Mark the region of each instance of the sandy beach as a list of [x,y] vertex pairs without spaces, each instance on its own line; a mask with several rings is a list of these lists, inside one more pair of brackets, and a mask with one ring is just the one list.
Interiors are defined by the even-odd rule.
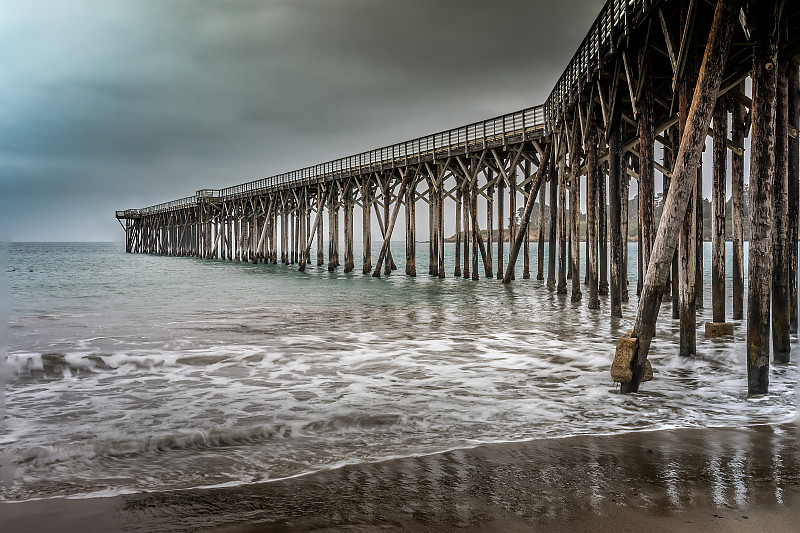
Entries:
[[583,436],[518,443],[494,444],[426,456],[355,465],[281,481],[239,487],[140,494],[90,499],[54,499],[0,504],[0,521],[4,532],[173,531],[271,532],[318,531],[713,531],[796,531],[800,518],[800,456],[796,426],[759,427],[749,430],[727,429],[684,429],[630,433],[612,436]]

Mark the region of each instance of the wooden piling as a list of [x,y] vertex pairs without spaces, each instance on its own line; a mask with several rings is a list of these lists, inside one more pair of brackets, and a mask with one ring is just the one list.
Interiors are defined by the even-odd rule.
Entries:
[[369,175],[363,179],[361,186],[362,204],[362,273],[366,274],[370,273],[372,267],[371,236],[372,202],[372,188]]
[[502,174],[498,177],[497,192],[497,210],[498,230],[497,263],[497,279],[502,279],[504,272],[504,189],[504,178]]
[[[744,183],[744,156],[734,151],[731,155],[731,215],[732,237],[732,318],[739,320],[743,319],[744,285],[744,233],[743,229]],[[732,99],[732,141],[740,146],[744,146],[745,130],[745,111],[743,105]],[[736,89],[744,94],[745,85],[742,81]]]
[[545,176],[542,185],[539,190],[538,197],[539,206],[538,229],[538,234],[537,238],[538,242],[537,253],[537,280],[544,280],[544,258],[545,240],[546,198],[548,176]]
[[599,281],[598,290],[600,295],[609,295],[608,270],[608,220],[607,197],[606,193],[607,185],[607,178],[604,172],[599,171],[597,177],[597,202],[598,208],[597,212],[598,226],[598,261]]
[[[508,172],[509,184],[509,252],[511,249],[511,243],[513,243],[515,239],[517,228],[517,170],[516,166],[512,166]],[[512,270],[512,279],[515,279],[515,272]]]
[[[388,228],[390,213],[390,207],[393,196],[391,182],[391,176],[386,181],[386,186],[384,202],[384,235],[388,234]],[[388,275],[392,271],[397,269],[393,259],[393,255],[391,251],[391,247],[390,244],[386,251],[384,265],[384,274]],[[440,244],[438,233],[435,236],[435,244],[437,248],[442,245]],[[400,200],[401,196],[396,196],[396,206],[402,204]],[[436,217],[440,216],[437,212]]]
[[354,226],[353,222],[354,214],[354,204],[352,196],[352,189],[350,185],[346,185],[344,192],[345,196],[343,209],[344,209],[345,255],[344,270],[345,274],[354,271]]
[[462,184],[462,192],[463,208],[462,213],[464,237],[463,242],[463,258],[464,262],[463,275],[464,279],[470,279],[470,251],[471,237],[469,216],[471,211],[470,204],[471,199],[467,189],[467,183],[468,177],[464,176]]
[[340,243],[340,230],[340,202],[338,199],[334,207],[334,228],[333,226],[334,234],[334,266],[337,267],[341,266],[339,245]]
[[337,195],[333,190],[329,197],[328,202],[328,271],[330,272],[335,270],[336,266],[336,262],[335,258],[336,252],[336,234],[335,230],[336,226]]
[[[557,251],[556,247],[558,216],[558,175],[557,170],[555,167],[550,174],[550,214],[549,227],[548,262],[548,270],[547,287],[552,290],[556,288],[556,267]],[[556,161],[555,151],[551,156]]]
[[416,203],[416,177],[410,181],[406,194],[407,198],[406,203],[406,211],[409,222],[408,227],[408,233],[407,240],[409,244],[409,252],[407,272],[409,276],[416,277],[416,264],[415,260],[416,254],[416,236],[416,213],[415,209]]
[[587,172],[587,197],[586,202],[587,212],[586,216],[587,240],[586,248],[589,259],[589,267],[587,272],[589,289],[589,296],[588,309],[599,309],[598,262],[598,226],[597,213],[598,209],[597,194],[598,183],[601,172],[598,165],[597,148],[597,134],[594,124],[593,115],[590,110],[588,122],[589,132],[585,144]]
[[772,337],[775,363],[787,363],[790,359],[789,300],[789,230],[787,222],[789,217],[788,144],[789,131],[788,122],[788,74],[787,61],[783,60],[777,66],[777,77],[775,115],[774,170],[773,200],[774,220],[772,235],[773,268],[772,273]]
[[775,116],[777,73],[777,1],[767,0],[757,9],[752,12],[752,20],[747,21],[753,27],[752,105],[751,109],[752,127],[750,165],[750,199],[749,203],[750,231],[748,262],[747,344],[748,390],[749,394],[767,394],[769,385],[770,327],[770,290],[771,286],[773,211],[773,190],[775,179]]
[[696,217],[695,228],[696,233],[694,242],[695,246],[695,304],[697,309],[704,309],[704,243],[704,220],[702,191],[703,187],[703,180],[702,155],[697,170],[697,182],[695,191],[696,195],[694,204]]
[[566,180],[567,182],[566,169],[566,162],[565,160],[567,149],[566,133],[562,133],[560,141],[560,148],[558,152],[557,172],[558,204],[558,237],[559,241],[558,260],[558,280],[556,290],[557,294],[567,294],[567,288],[567,229]]
[[610,285],[609,289],[611,305],[611,317],[622,317],[621,303],[622,289],[621,269],[623,258],[622,249],[623,243],[622,239],[621,208],[621,187],[620,183],[622,170],[621,165],[621,130],[620,126],[621,118],[619,107],[617,105],[615,113],[611,118],[608,140],[609,160],[609,215],[611,256],[610,261]]
[[652,80],[652,69],[647,47],[642,47],[639,51],[639,71],[642,78],[642,86],[641,97],[637,100],[639,133],[639,203],[640,215],[641,247],[639,251],[642,265],[641,272],[641,281],[645,279],[653,244],[655,228],[654,209],[654,199],[655,193],[654,176],[655,160],[654,153],[655,131],[653,115],[654,107]]
[[725,306],[725,211],[726,195],[727,131],[728,122],[727,111],[727,99],[719,98],[714,109],[713,116],[714,133],[713,138],[712,209],[712,322],[717,323],[724,323],[726,319]]
[[628,220],[629,210],[629,199],[630,177],[627,173],[627,169],[626,154],[620,153],[620,209],[621,256],[620,263],[620,298],[623,303],[629,301],[628,288],[628,242],[629,224]]
[[571,269],[572,273],[571,302],[578,302],[582,299],[580,269],[580,181],[581,175],[580,166],[580,137],[577,127],[572,146],[572,151],[569,155],[570,161],[570,233],[572,245],[570,250],[571,252]]
[[787,221],[789,232],[789,311],[790,333],[798,333],[798,231],[800,204],[800,187],[798,183],[800,179],[800,136],[798,132],[800,128],[800,81],[798,77],[798,64],[792,59],[788,59],[788,87],[787,91],[788,123],[790,134],[788,141],[788,162],[787,160],[789,191],[789,217]]
[[[529,212],[528,217],[524,222],[525,232],[523,243],[523,279],[530,279],[530,240],[529,236],[530,228],[530,214]],[[531,165],[529,161],[526,161],[524,166],[525,178],[527,180],[531,178]],[[529,182],[524,189],[528,198],[530,198],[531,190],[531,183]]]
[[493,214],[494,192],[494,187],[490,185],[493,179],[491,169],[486,170],[487,187],[486,191],[487,197],[487,206],[486,221],[487,233],[486,256],[486,276],[492,279],[493,275]]
[[458,188],[456,191],[455,210],[455,256],[454,277],[461,277],[461,241],[462,237],[461,232],[462,206],[462,189]]
[[695,267],[696,261],[696,248],[695,244],[696,234],[696,212],[694,207],[696,200],[696,167],[694,173],[694,183],[679,237],[678,248],[678,302],[680,335],[679,344],[679,354],[683,356],[696,354],[696,298],[695,293],[696,271]]
[[445,200],[444,181],[443,173],[437,165],[436,169],[437,179],[439,183],[437,208],[438,208],[437,222],[438,238],[438,278],[445,278],[445,261],[444,257],[445,253],[444,213],[444,204]]
[[479,280],[478,262],[479,256],[478,243],[480,235],[477,223],[477,178],[473,176],[470,189],[470,200],[469,204],[471,212],[472,228],[472,280]]

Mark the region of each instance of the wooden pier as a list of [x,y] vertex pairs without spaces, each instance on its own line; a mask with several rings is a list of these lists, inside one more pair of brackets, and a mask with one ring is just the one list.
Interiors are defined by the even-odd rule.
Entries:
[[[705,336],[732,335],[733,320],[744,319],[744,241],[748,239],[747,358],[748,391],[752,394],[768,393],[771,339],[776,364],[790,361],[790,333],[797,333],[798,222],[800,165],[797,133],[800,119],[800,3],[786,0],[608,0],[545,103],[524,110],[333,161],[223,189],[204,189],[189,197],[141,209],[116,211],[126,231],[126,252],[293,264],[302,271],[313,260],[325,266],[324,239],[328,242],[327,269],[355,270],[354,241],[359,221],[363,239],[362,273],[378,277],[398,269],[389,244],[401,210],[406,228],[405,275],[416,276],[416,210],[421,201],[429,209],[429,275],[444,277],[445,202],[455,205],[456,249],[454,277],[514,280],[517,257],[522,249],[524,279],[530,278],[529,225],[538,201],[538,280],[546,280],[546,287],[613,318],[634,319],[631,331],[619,340],[611,372],[623,392],[634,392],[653,375],[647,358],[662,300],[672,300],[673,318],[680,321],[680,354],[696,354],[696,309],[710,302],[714,321],[705,325]],[[712,159],[712,302],[702,301],[702,153],[709,142],[705,157]],[[632,183],[638,195],[638,285],[627,286],[628,200]],[[732,309],[726,309],[725,235],[733,238]],[[622,304],[634,289],[640,294],[637,316],[622,317]],[[659,221],[654,212],[655,179],[660,174],[665,201]],[[745,229],[745,150],[749,148],[749,229]],[[372,265],[372,223],[376,221],[382,236],[376,263]],[[585,195],[586,225],[582,231],[580,217],[581,194]],[[550,253],[545,279],[544,244],[548,240]],[[728,214],[725,199],[729,179],[732,193]],[[522,217],[517,219],[517,198],[523,198]],[[579,242],[586,239],[586,258],[581,258]],[[578,276],[582,259],[587,266],[586,278]],[[656,144],[664,149],[660,163],[656,156]],[[363,215],[360,221],[354,219],[356,205]]]

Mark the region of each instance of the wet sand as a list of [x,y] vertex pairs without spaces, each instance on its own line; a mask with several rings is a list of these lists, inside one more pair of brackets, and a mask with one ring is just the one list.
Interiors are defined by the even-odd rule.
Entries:
[[286,480],[242,487],[154,493],[78,500],[62,499],[0,504],[0,529],[4,532],[218,531],[231,533],[327,531],[442,531],[698,531],[711,532],[799,531],[800,515],[800,433],[794,425],[745,429],[687,429],[631,433],[612,436],[588,436],[483,446],[427,456],[356,465]]

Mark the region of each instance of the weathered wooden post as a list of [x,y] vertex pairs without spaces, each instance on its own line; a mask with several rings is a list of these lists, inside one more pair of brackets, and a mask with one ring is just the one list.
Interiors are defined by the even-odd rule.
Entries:
[[733,324],[726,324],[725,302],[726,298],[725,275],[725,224],[727,141],[727,130],[728,122],[726,98],[719,98],[716,103],[713,114],[713,153],[712,194],[712,322],[705,325],[705,333],[707,337],[714,337],[733,334]]
[[607,181],[607,175],[600,169],[597,176],[597,200],[598,208],[597,212],[598,224],[598,235],[599,281],[598,290],[600,295],[609,295],[608,270],[608,209],[606,189]]
[[[298,234],[298,215],[296,208],[295,208],[289,212],[290,236],[289,264],[294,264],[297,260],[298,252],[297,248]],[[248,227],[248,238],[252,229]]]
[[493,180],[493,174],[491,169],[487,169],[486,172],[487,187],[486,191],[487,197],[487,211],[486,215],[487,233],[486,258],[486,274],[489,278],[493,277],[493,214],[494,192],[494,188],[491,184]]
[[711,119],[711,115],[727,59],[734,27],[740,4],[737,0],[718,0],[687,124],[677,155],[670,187],[659,226],[639,305],[635,324],[630,337],[621,339],[619,344],[612,375],[613,380],[622,383],[621,393],[636,392],[648,366],[647,355],[654,332],[664,285],[674,252],[676,243],[696,181],[696,168]]
[[[516,200],[517,192],[517,170],[516,165],[510,167],[508,174],[509,182],[509,252],[515,239],[517,228],[517,204]],[[512,279],[515,279],[515,272],[512,270]]]
[[750,199],[749,203],[750,231],[748,262],[747,344],[748,376],[748,393],[753,394],[767,394],[769,385],[770,325],[770,294],[772,261],[773,199],[773,190],[775,178],[775,115],[777,76],[777,1],[767,0],[749,13],[753,41],[752,94],[752,126],[750,168]]
[[695,230],[696,234],[695,239],[695,287],[696,309],[704,309],[704,293],[703,289],[704,283],[704,220],[702,190],[703,186],[702,167],[702,153],[701,160],[698,165],[697,174],[697,178],[695,204],[696,215]]
[[[385,234],[388,227],[390,214],[390,207],[393,195],[393,189],[391,183],[392,177],[388,176],[386,182],[386,187],[384,203],[384,230]],[[386,251],[386,255],[384,265],[384,274],[389,275],[392,270],[396,270],[396,266],[394,262],[390,244]],[[397,194],[395,203],[398,207],[401,203],[402,196]],[[438,235],[436,235],[435,244],[438,248],[441,244],[438,239]],[[439,222],[437,218],[435,222]],[[437,212],[437,217],[440,215]]]
[[416,277],[416,266],[415,262],[416,252],[415,244],[416,226],[416,217],[415,213],[416,197],[416,177],[410,181],[407,189],[406,210],[406,215],[408,219],[408,230],[407,241],[409,245],[409,252],[407,268],[407,273],[409,276]]
[[544,260],[545,238],[545,234],[546,204],[545,200],[547,195],[547,185],[546,181],[550,181],[545,177],[538,194],[539,209],[538,226],[538,234],[537,238],[538,242],[537,253],[537,280],[544,280]]
[[445,252],[445,245],[444,222],[445,183],[444,171],[438,165],[434,167],[439,187],[437,193],[438,193],[437,210],[438,208],[437,221],[438,263],[438,278],[445,278],[445,262],[444,258]]
[[610,263],[611,270],[610,283],[611,317],[622,317],[621,303],[622,289],[621,269],[623,259],[622,248],[621,199],[620,195],[621,189],[621,144],[620,140],[621,130],[620,124],[621,120],[621,106],[617,105],[611,119],[608,138],[609,192],[609,214],[611,258]]
[[[525,228],[525,235],[523,243],[523,252],[524,256],[523,267],[523,279],[530,279],[530,213],[528,219],[524,221]],[[531,170],[531,166],[529,161],[525,161],[525,175],[526,179],[529,179]],[[530,199],[531,189],[531,183],[529,182],[526,186],[526,197]]]
[[[305,205],[304,203],[305,221],[305,226],[304,239],[309,240],[313,239],[313,235],[311,218],[310,197],[310,188],[305,186],[304,191]],[[310,248],[307,248],[305,260],[307,265],[311,261]]]
[[335,267],[341,266],[340,255],[340,250],[339,246],[340,242],[340,215],[339,210],[341,202],[338,198],[334,210],[334,255]]
[[590,105],[587,121],[589,131],[585,143],[587,174],[587,197],[586,201],[587,211],[586,222],[587,234],[587,254],[589,258],[589,267],[587,272],[589,289],[589,296],[588,309],[599,309],[598,264],[598,226],[597,213],[598,209],[597,194],[598,183],[601,172],[598,165],[597,148],[598,138]]
[[557,167],[558,177],[558,236],[559,242],[558,265],[558,280],[556,290],[557,294],[567,294],[567,236],[566,191],[567,187],[566,164],[567,141],[566,137],[567,133],[563,132],[560,137],[560,145],[558,153]]
[[[696,354],[696,325],[698,260],[697,256],[698,244],[697,216],[698,184],[703,185],[698,174],[702,159],[702,148],[694,172],[694,184],[692,193],[679,237],[678,250],[679,326],[680,330],[679,351],[680,355],[685,356]],[[683,79],[679,80],[678,95],[678,137],[682,142],[688,122],[697,77],[698,67],[694,50],[689,50]],[[681,18],[685,30],[688,26],[687,22],[686,5],[682,5]],[[694,31],[693,26],[686,31]],[[706,143],[703,136],[703,145]]]
[[789,233],[789,310],[790,332],[797,333],[798,329],[798,231],[800,204],[800,187],[798,183],[800,179],[800,163],[799,158],[800,140],[798,132],[800,128],[800,82],[798,78],[798,65],[793,59],[787,59],[788,63],[788,124],[790,135],[788,139],[788,155],[789,213],[788,223]]
[[[744,283],[744,236],[743,223],[744,201],[744,151],[731,150],[731,224],[732,246],[732,319],[743,319]],[[744,148],[745,130],[745,107],[731,97],[731,138],[734,145]],[[745,84],[743,80],[735,90],[744,95]]]
[[335,270],[336,266],[336,229],[337,222],[336,218],[337,202],[338,196],[335,191],[332,191],[328,198],[328,271],[330,272]]
[[471,241],[470,222],[469,217],[470,219],[471,206],[470,208],[471,199],[467,191],[469,177],[465,174],[462,178],[461,188],[462,192],[463,206],[462,216],[463,220],[463,229],[464,233],[463,244],[463,254],[464,258],[463,279],[470,279],[470,245]]
[[[282,263],[288,265],[290,260],[289,249],[289,216],[286,205],[283,206],[281,225],[282,237],[281,247]],[[242,234],[246,230],[243,226],[240,226]]]
[[578,128],[575,128],[576,132],[573,139],[571,153],[569,154],[570,164],[570,232],[572,244],[571,249],[571,267],[572,273],[571,302],[578,302],[582,299],[580,269],[580,180],[581,176],[580,153],[580,137]]
[[347,184],[344,190],[345,197],[343,206],[344,212],[345,251],[344,273],[348,273],[354,271],[354,226],[353,222],[354,216],[354,212],[353,191],[351,185]]
[[469,206],[471,211],[472,229],[472,280],[479,280],[479,269],[478,271],[479,257],[478,242],[480,237],[477,222],[477,177],[474,172],[470,179],[470,199]]
[[636,293],[638,297],[640,295],[644,277],[644,262],[643,254],[644,246],[643,242],[641,205],[642,201],[641,186],[640,180],[637,184],[637,189],[636,194],[639,199],[639,203],[637,206],[637,265],[638,269],[637,274],[637,288]]
[[[550,173],[550,209],[548,255],[548,272],[547,287],[552,290],[556,288],[556,269],[557,249],[556,249],[558,210],[558,177],[556,165],[553,165],[553,172]],[[551,164],[556,161],[556,150],[551,155],[553,161]]]
[[373,200],[372,195],[372,189],[370,176],[365,176],[362,180],[361,185],[362,207],[362,273],[366,274],[370,273],[372,265],[371,255],[371,233],[372,205]]
[[497,269],[497,279],[502,279],[504,272],[504,177],[501,173],[498,178],[497,191],[497,204],[498,236]]
[[654,104],[652,82],[652,75],[648,47],[642,46],[639,51],[639,69],[642,87],[641,96],[637,101],[639,133],[639,198],[641,242],[640,254],[642,263],[641,278],[643,283],[649,262],[653,244],[655,228],[654,213],[654,197],[655,137],[653,113]]
[[772,337],[775,363],[790,362],[789,297],[789,248],[788,224],[789,212],[788,155],[788,139],[789,135],[788,118],[788,65],[786,60],[778,62],[777,71],[774,159],[775,164],[773,194],[774,224],[772,234],[773,267],[772,274]]
[[[620,218],[621,248],[620,271],[620,298],[623,303],[629,301],[628,290],[628,241],[629,225],[628,221],[629,209],[629,199],[630,177],[627,172],[627,154],[620,152]],[[622,134],[622,128],[619,133]]]
[[461,233],[462,205],[462,188],[458,187],[456,191],[455,210],[455,258],[454,277],[461,277],[461,248],[460,250],[462,236]]

